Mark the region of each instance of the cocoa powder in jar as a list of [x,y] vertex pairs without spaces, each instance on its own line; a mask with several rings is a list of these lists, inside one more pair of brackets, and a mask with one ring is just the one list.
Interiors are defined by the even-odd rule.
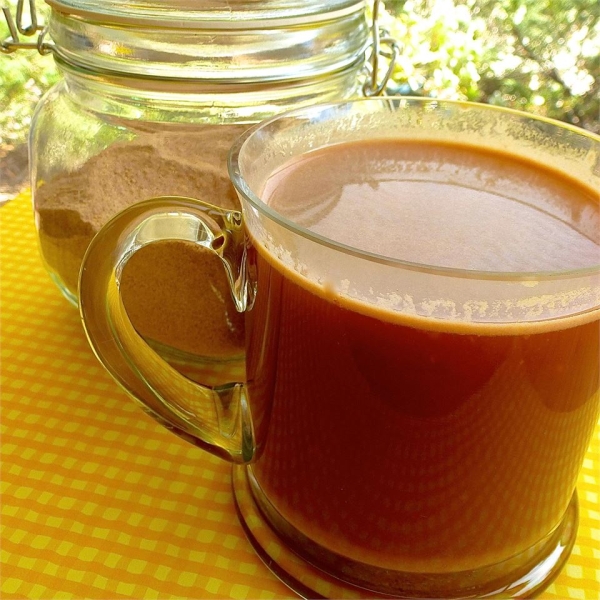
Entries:
[[[64,172],[42,183],[35,191],[36,215],[41,253],[50,272],[61,280],[59,284],[76,297],[79,271],[84,254],[94,235],[114,215],[132,204],[155,196],[172,195],[196,198],[227,209],[239,208],[238,201],[227,173],[226,158],[232,143],[248,125],[201,125],[190,130],[142,129],[132,141],[116,142],[71,172]],[[244,335],[243,316],[235,310],[221,261],[210,252],[189,242],[161,241],[146,246],[133,255],[123,270],[121,288],[124,304],[135,327],[142,336],[176,351],[203,357],[223,357],[240,355],[243,351]]]

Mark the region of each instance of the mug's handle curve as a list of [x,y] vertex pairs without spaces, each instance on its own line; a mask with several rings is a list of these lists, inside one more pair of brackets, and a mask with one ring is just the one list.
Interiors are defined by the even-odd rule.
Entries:
[[243,313],[252,295],[245,273],[245,245],[241,212],[225,210],[195,199],[168,196],[139,202],[119,213],[98,232],[88,248],[81,266],[79,285],[79,307],[84,329],[94,353],[112,376],[149,414],[170,430],[194,444],[234,463],[246,463],[252,460],[256,451],[253,427],[244,384],[237,382],[212,388],[196,383],[181,374],[158,355],[135,330],[124,307],[120,292],[120,275],[129,257],[146,244],[161,240],[185,240],[212,250],[223,261],[237,310]]

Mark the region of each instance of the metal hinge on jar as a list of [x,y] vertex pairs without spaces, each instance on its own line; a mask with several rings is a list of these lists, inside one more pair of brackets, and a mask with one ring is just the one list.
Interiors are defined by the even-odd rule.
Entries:
[[[14,20],[9,7],[3,6],[2,11],[10,33],[9,37],[0,42],[0,52],[8,54],[20,49],[37,49],[40,54],[49,54],[54,48],[53,44],[45,41],[48,29],[47,26],[38,22],[35,0],[27,0],[28,10],[25,10],[25,0],[17,0],[16,20]],[[22,41],[20,35],[27,37],[31,37],[37,35],[37,40],[29,42]],[[26,24],[27,12],[30,19]]]
[[[372,12],[372,38],[370,52],[370,58],[366,65],[368,75],[363,87],[363,94],[368,97],[381,95],[385,92],[386,86],[392,75],[395,64],[400,52],[400,49],[396,39],[391,36],[387,30],[379,27],[379,9],[381,2],[380,0],[374,0]],[[380,82],[378,81],[379,75],[379,61],[382,56],[389,60],[388,67]]]

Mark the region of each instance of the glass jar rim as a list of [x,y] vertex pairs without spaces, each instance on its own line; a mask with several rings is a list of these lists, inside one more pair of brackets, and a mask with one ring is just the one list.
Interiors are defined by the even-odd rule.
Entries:
[[[336,12],[335,2],[315,13],[306,10],[304,16],[289,17],[274,10],[270,3],[272,20],[251,23],[240,14],[226,21],[205,20],[206,13],[197,12],[193,18],[183,18],[187,13],[173,11],[164,19],[146,21],[141,8],[130,13],[141,18],[139,22],[121,22],[112,15],[104,19],[100,13],[80,14],[62,11],[62,1],[80,5],[89,0],[50,0],[49,34],[54,43],[54,54],[63,61],[95,72],[128,75],[173,81],[180,80],[203,82],[267,82],[300,80],[338,71],[362,58],[364,63],[370,36],[365,0],[344,0],[344,9]],[[105,4],[94,2],[95,7]],[[317,6],[314,1],[308,5]]]
[[258,3],[254,0],[203,0],[179,0],[175,2],[165,2],[157,0],[140,0],[133,9],[131,3],[120,0],[104,0],[100,3],[95,0],[45,0],[55,11],[85,19],[96,20],[113,24],[139,26],[147,25],[186,29],[195,28],[200,24],[206,29],[250,29],[256,27],[278,27],[284,25],[306,25],[317,20],[341,18],[357,10],[357,6],[363,10],[366,8],[366,0],[272,0]]

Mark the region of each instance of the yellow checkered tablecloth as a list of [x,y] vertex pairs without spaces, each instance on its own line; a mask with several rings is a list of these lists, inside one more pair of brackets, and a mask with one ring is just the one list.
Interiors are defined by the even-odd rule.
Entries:
[[[121,391],[96,360],[87,343],[76,311],[65,302],[45,272],[39,258],[29,196],[24,194],[0,208],[1,278],[1,481],[0,598],[294,598],[294,594],[281,584],[256,557],[237,520],[231,489],[229,465],[173,436],[148,417]],[[580,525],[576,545],[567,566],[541,597],[545,599],[600,599],[600,426],[588,451],[579,481]]]

